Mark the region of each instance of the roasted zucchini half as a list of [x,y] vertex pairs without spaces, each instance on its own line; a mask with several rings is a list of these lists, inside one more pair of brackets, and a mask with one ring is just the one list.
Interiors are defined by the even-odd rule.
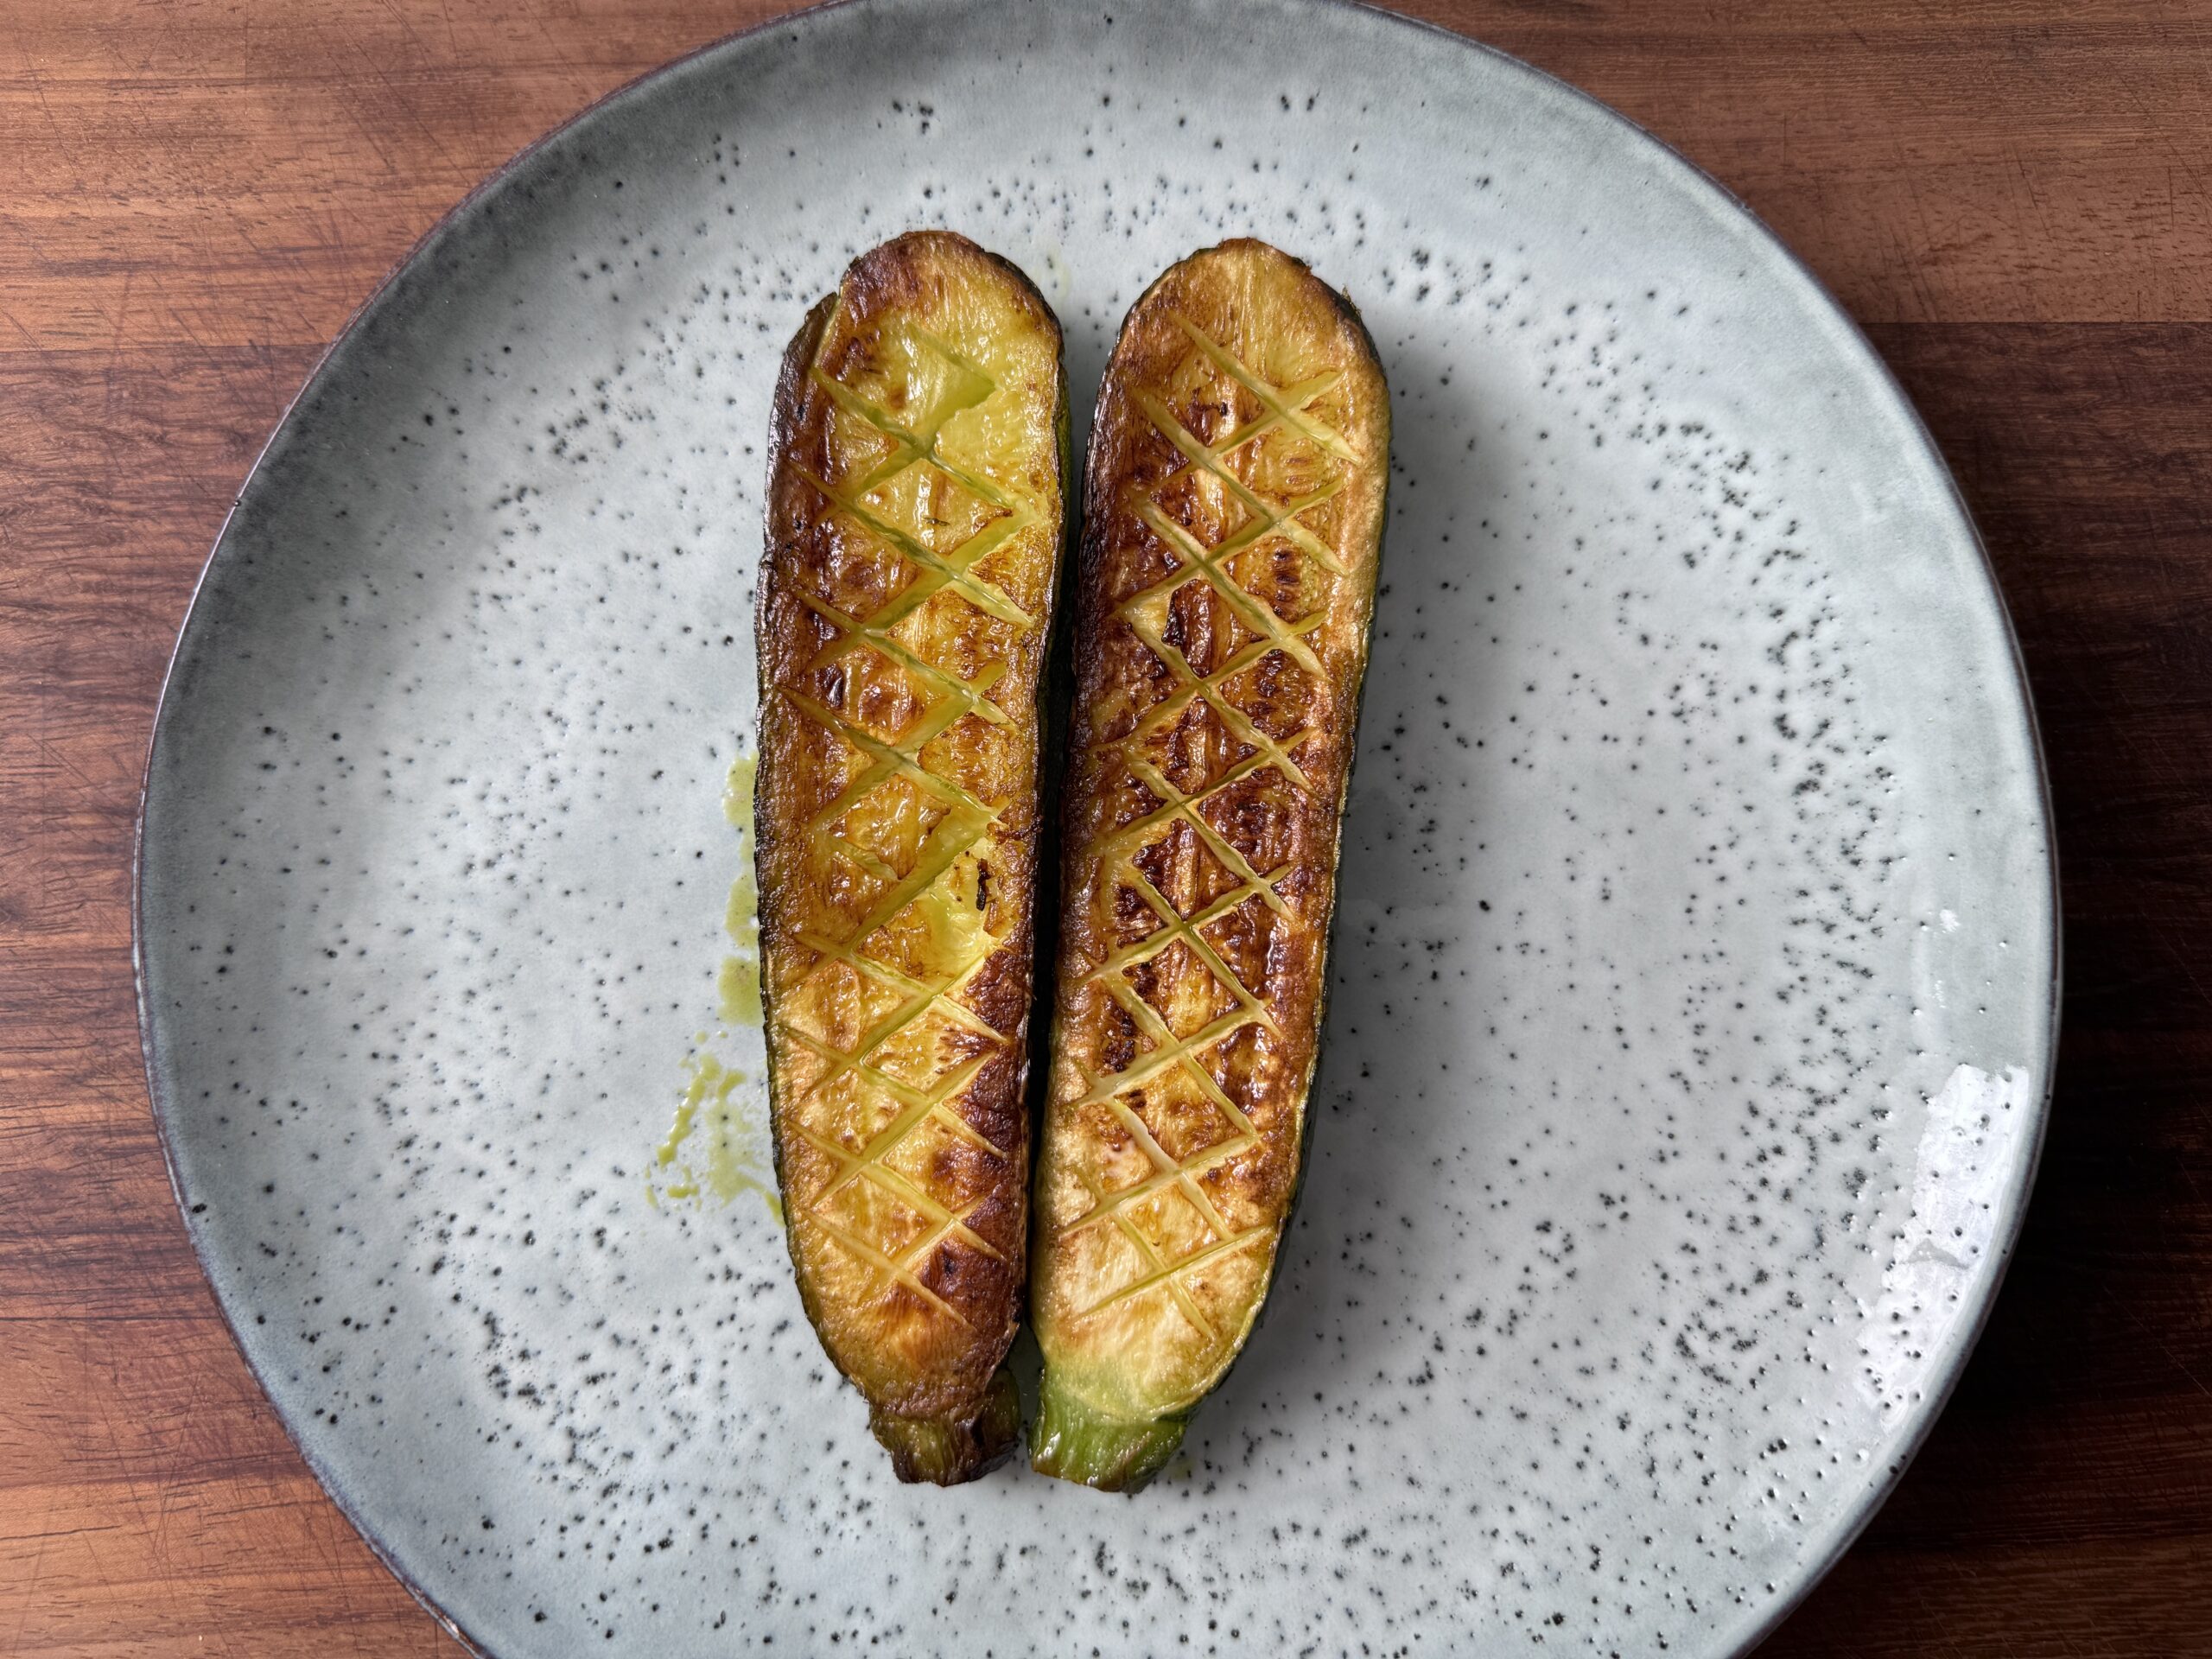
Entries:
[[868,251],[807,318],[785,355],[772,413],[765,555],[755,614],[760,683],[756,851],[772,1134],[798,1289],[828,1354],[870,1402],[872,1427],[903,1479],[953,1484],[986,1470],[1020,1439],[1020,1401],[1003,1363],[1022,1310],[1030,1166],[1027,1088],[1044,671],[1058,595],[1068,459],[1061,330],[1040,294],[1014,266],[950,232],[914,232]]
[[1294,258],[1259,241],[1236,240],[1192,256],[1161,276],[1126,318],[1102,386],[1089,452],[1075,627],[1076,687],[1063,824],[1065,843],[1052,1065],[1040,1150],[1031,1313],[1046,1364],[1032,1459],[1039,1471],[1111,1491],[1135,1488],[1173,1457],[1189,1413],[1220,1381],[1257,1321],[1300,1173],[1323,1004],[1338,851],[1383,528],[1389,429],[1387,389],[1370,340],[1349,303]]

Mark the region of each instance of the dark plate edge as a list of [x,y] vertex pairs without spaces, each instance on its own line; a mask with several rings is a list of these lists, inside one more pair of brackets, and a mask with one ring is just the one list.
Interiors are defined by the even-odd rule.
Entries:
[[[2008,1189],[1989,1282],[1971,1317],[1971,1329],[1923,1398],[1881,1484],[1871,1486],[1819,1560],[1773,1599],[1768,1612],[1726,1659],[1742,1659],[1772,1635],[1843,1557],[1896,1489],[1948,1404],[1993,1310],[2019,1239],[2047,1134],[2059,1046],[2063,918],[2047,754],[2018,635],[1983,537],[1942,453],[1895,374],[1855,319],[1798,255],[1734,192],[1646,128],[1569,82],[1484,42],[1364,0],[1301,0],[1485,56],[1554,88],[1652,148],[1688,181],[1743,217],[1840,322],[1907,422],[1945,486],[1957,517],[1979,557],[1988,601],[2007,642],[2038,789],[2051,927],[2045,1065],[2028,1152]],[[190,595],[162,681],[141,772],[132,839],[130,906],[133,989],[149,1103],[173,1198],[212,1295],[207,1248],[187,1202],[170,1135],[146,979],[144,899],[146,810],[152,769],[167,721],[180,658],[207,582],[245,495],[303,403],[318,390],[334,358],[406,271],[538,152],[650,83],[742,41],[871,0],[821,0],[701,45],[612,89],[514,154],[453,205],[400,257],[345,321],[278,416],[219,527]],[[312,1474],[378,1560],[445,1630],[478,1659],[497,1659],[409,1575],[281,1411],[273,1413]],[[264,1398],[270,1391],[221,1296],[213,1296],[226,1330]]]

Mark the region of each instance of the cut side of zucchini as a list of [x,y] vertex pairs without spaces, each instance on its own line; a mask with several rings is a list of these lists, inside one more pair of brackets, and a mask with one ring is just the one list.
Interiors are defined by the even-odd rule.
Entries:
[[760,687],[756,850],[772,1119],[791,1253],[804,1305],[831,1359],[869,1401],[872,1427],[903,1479],[951,1484],[982,1472],[1019,1440],[1020,1402],[1003,1363],[1021,1312],[1030,1162],[1027,1096],[1043,676],[1063,554],[1066,414],[1059,325],[1018,270],[960,236],[925,231],[865,253],[808,317],[787,352],[772,412],[765,551],[756,613]]
[[1321,1025],[1339,836],[1376,587],[1388,474],[1389,397],[1371,342],[1349,304],[1294,257],[1243,239],[1193,255],[1162,275],[1127,317],[1103,383],[1090,448],[1077,594],[1075,704],[1063,817],[1064,860],[1052,1069],[1039,1156],[1031,1313],[1046,1367],[1031,1455],[1039,1471],[1114,1491],[1139,1486],[1173,1456],[1190,1412],[1217,1384],[1252,1331],[1268,1292],[1306,1150],[1306,1110]]

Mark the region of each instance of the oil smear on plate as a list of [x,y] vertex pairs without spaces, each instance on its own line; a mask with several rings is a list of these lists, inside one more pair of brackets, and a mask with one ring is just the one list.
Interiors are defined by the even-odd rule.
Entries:
[[741,867],[731,887],[724,914],[728,948],[715,975],[718,1027],[697,1033],[682,1065],[683,1081],[672,1123],[650,1158],[646,1185],[648,1199],[654,1208],[725,1206],[747,1192],[759,1195],[781,1224],[782,1216],[768,1149],[764,1098],[760,1084],[735,1064],[730,1052],[733,1031],[761,1025],[757,896],[747,843],[751,833],[755,757],[741,753],[728,770],[723,791],[723,812],[737,836]]

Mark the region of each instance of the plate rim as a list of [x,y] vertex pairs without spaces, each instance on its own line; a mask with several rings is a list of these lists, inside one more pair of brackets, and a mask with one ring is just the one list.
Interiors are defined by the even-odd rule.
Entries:
[[[1896,1491],[1943,1414],[1991,1319],[2018,1249],[2044,1154],[2060,1051],[2064,959],[2063,894],[2048,754],[2018,634],[1982,531],[1945,455],[1897,374],[1853,314],[1789,243],[1731,188],[1642,124],[1571,82],[1490,43],[1370,0],[1218,0],[1222,5],[1289,13],[1303,10],[1354,15],[1370,29],[1409,30],[1433,50],[1470,52],[1566,97],[1640,144],[1691,188],[1738,214],[1842,328],[1841,349],[1857,353],[1936,474],[1979,564],[1984,593],[2003,638],[2033,776],[2050,921],[2048,989],[2043,1011],[2044,1066],[2024,1147],[2001,1195],[2005,1211],[1992,1242],[1990,1278],[1919,1401],[1883,1474],[1869,1481],[1816,1554],[1808,1555],[1738,1643],[1711,1659],[1744,1659],[1790,1618],[1851,1549]],[[164,1088],[147,969],[146,829],[155,763],[177,704],[179,668],[196,626],[210,626],[202,602],[250,493],[339,358],[408,275],[540,152],[685,67],[779,29],[813,27],[828,14],[914,3],[911,0],[817,0],[690,48],[595,97],[499,163],[435,219],[388,268],[329,339],[283,406],[245,473],[195,575],[158,688],[139,775],[130,849],[130,964],[143,1071],[166,1176],[196,1262],[232,1344],[285,1435],[321,1488],[381,1565],[454,1641],[476,1659],[499,1659],[401,1565],[377,1529],[278,1405],[210,1270],[210,1249],[185,1190],[169,1121],[175,1106]]]

